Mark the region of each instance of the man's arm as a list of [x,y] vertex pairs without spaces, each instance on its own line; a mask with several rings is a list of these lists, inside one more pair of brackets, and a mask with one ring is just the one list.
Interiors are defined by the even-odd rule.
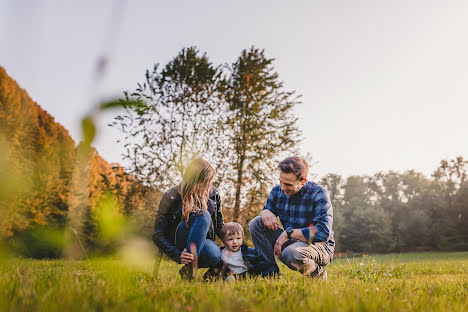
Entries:
[[[291,238],[299,241],[308,242],[308,238],[305,237],[303,233],[302,229],[293,229],[293,231],[291,235]],[[311,227],[311,232],[312,230],[314,234],[318,231],[313,227]],[[287,235],[285,231],[284,234],[287,238]],[[283,236],[283,233],[282,234]]]
[[333,218],[333,211],[331,202],[328,191],[322,187],[321,189],[314,198],[314,202],[315,208],[314,207],[315,214],[311,225],[307,227],[301,229],[303,235],[307,240],[305,241],[312,242],[325,242],[329,240],[330,234],[332,230]]
[[260,214],[260,215],[265,226],[266,227],[271,230],[275,231],[278,227],[278,223],[277,218],[270,210],[263,210]]
[[[287,236],[286,230],[282,232],[282,233],[278,238],[275,244],[274,249],[274,253],[279,257],[281,257],[281,252],[282,252],[281,248],[283,244],[287,242],[289,240]],[[291,234],[291,239],[295,239],[296,240],[305,242],[309,242],[310,238],[306,238],[303,233],[302,229],[293,229],[293,231]],[[318,231],[313,227],[311,227],[311,233],[315,234]]]

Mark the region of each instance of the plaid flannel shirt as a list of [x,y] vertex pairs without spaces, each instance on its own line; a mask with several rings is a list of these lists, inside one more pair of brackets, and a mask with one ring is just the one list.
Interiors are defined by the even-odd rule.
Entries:
[[328,191],[323,187],[313,182],[307,181],[303,187],[295,194],[288,196],[282,191],[280,185],[275,186],[272,190],[263,209],[270,210],[274,215],[279,216],[281,222],[284,228],[291,227],[294,229],[301,229],[306,239],[309,240],[312,232],[312,226],[318,231],[313,238],[312,242],[325,242],[325,245],[331,256],[333,255],[335,243],[332,227],[333,221],[333,210]]

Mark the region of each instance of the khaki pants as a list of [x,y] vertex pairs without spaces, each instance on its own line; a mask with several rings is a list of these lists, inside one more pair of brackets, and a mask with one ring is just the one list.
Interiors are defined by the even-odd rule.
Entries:
[[301,241],[295,241],[285,248],[283,249],[280,260],[290,268],[298,271],[307,276],[322,276],[324,273],[324,267],[330,263],[330,256],[323,243],[314,243],[308,244]]
[[[324,267],[330,263],[330,255],[326,249],[324,243],[315,243],[309,244],[305,242],[294,240],[290,240],[283,245],[281,258],[280,260],[290,268],[300,272],[308,276],[316,276],[320,277],[325,271]],[[255,247],[267,262],[268,267],[263,275],[273,275],[279,273],[279,269],[276,263],[274,255],[274,246],[278,237],[280,236],[283,230],[279,228],[275,231],[266,228],[260,216],[256,216],[250,223],[250,233]]]

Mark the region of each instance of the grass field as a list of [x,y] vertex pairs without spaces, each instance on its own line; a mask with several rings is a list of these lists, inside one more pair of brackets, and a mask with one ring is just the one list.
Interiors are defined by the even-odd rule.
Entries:
[[468,252],[452,253],[423,253],[396,255],[367,256],[335,260],[327,267],[328,283],[304,277],[281,266],[283,277],[279,281],[259,278],[231,283],[216,282],[211,284],[181,281],[177,273],[177,264],[163,259],[157,280],[152,278],[152,261],[142,261],[115,259],[96,259],[91,261],[35,260],[11,258],[2,261],[0,272],[0,311],[104,311],[108,310],[125,311],[324,311],[468,311]]

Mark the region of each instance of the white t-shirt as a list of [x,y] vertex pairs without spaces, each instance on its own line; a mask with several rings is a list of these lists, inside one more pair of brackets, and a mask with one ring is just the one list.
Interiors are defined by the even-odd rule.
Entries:
[[243,260],[242,255],[242,253],[240,249],[235,252],[228,251],[226,247],[222,252],[222,259],[224,263],[225,263],[234,274],[240,274],[248,270],[248,267]]

